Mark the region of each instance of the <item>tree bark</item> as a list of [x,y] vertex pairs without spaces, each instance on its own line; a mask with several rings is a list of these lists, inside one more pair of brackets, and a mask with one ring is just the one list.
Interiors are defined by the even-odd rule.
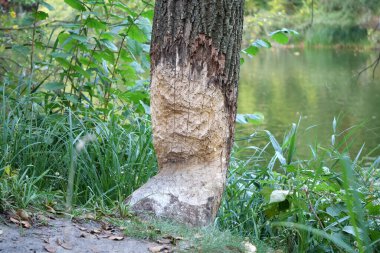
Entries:
[[156,0],[151,47],[151,107],[154,145],[158,161],[159,173],[131,195],[127,200],[133,210],[143,213],[150,212],[160,217],[173,218],[178,221],[195,225],[206,225],[213,221],[219,207],[225,184],[230,153],[234,138],[234,126],[236,114],[236,106],[240,59],[239,55],[242,33],[244,0]]

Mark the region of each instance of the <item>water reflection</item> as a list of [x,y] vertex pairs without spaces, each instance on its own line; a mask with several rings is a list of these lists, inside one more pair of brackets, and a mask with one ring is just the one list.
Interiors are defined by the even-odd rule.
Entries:
[[[264,51],[254,58],[247,59],[241,69],[241,74],[238,107],[239,113],[262,112],[265,117],[265,123],[258,129],[269,129],[277,138],[282,139],[285,131],[302,116],[300,136],[304,138],[300,142],[304,145],[313,143],[317,140],[324,144],[330,143],[332,132],[332,122],[334,117],[338,118],[338,131],[365,123],[363,127],[356,131],[353,150],[358,150],[364,142],[368,151],[380,144],[380,66],[373,81],[371,71],[364,72],[358,80],[357,75],[358,71],[371,63],[374,59],[376,52],[356,52],[348,50],[319,49],[315,50],[289,49],[280,49],[282,50]],[[237,126],[237,136],[243,136],[252,132],[252,126]],[[302,147],[301,153],[305,154],[309,152]]]

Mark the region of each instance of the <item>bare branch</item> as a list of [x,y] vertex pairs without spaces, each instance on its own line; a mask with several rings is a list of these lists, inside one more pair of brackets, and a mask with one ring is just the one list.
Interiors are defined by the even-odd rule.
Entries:
[[372,69],[372,77],[374,80],[375,76],[375,72],[377,67],[378,67],[380,60],[380,51],[376,59],[369,65],[364,68],[365,69],[360,70],[358,74],[357,73],[358,78],[359,78],[361,74],[369,69],[373,68]]

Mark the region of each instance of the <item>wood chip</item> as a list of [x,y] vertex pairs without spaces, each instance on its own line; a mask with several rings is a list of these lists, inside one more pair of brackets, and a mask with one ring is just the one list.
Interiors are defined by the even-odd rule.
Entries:
[[118,241],[120,241],[124,239],[124,236],[111,236],[109,237],[108,238],[108,239]]

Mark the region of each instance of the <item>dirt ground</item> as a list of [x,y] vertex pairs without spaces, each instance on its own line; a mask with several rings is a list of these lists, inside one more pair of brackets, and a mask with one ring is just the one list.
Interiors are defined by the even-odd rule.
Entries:
[[51,252],[61,253],[65,252],[76,253],[112,253],[110,252],[131,253],[162,252],[170,252],[170,250],[164,248],[157,243],[125,237],[120,229],[104,223],[90,220],[70,220],[62,218],[45,217],[37,223],[30,224],[29,222],[20,220],[13,220],[8,217],[2,217],[0,224],[0,253],[18,253],[31,252],[35,253],[46,252]]

